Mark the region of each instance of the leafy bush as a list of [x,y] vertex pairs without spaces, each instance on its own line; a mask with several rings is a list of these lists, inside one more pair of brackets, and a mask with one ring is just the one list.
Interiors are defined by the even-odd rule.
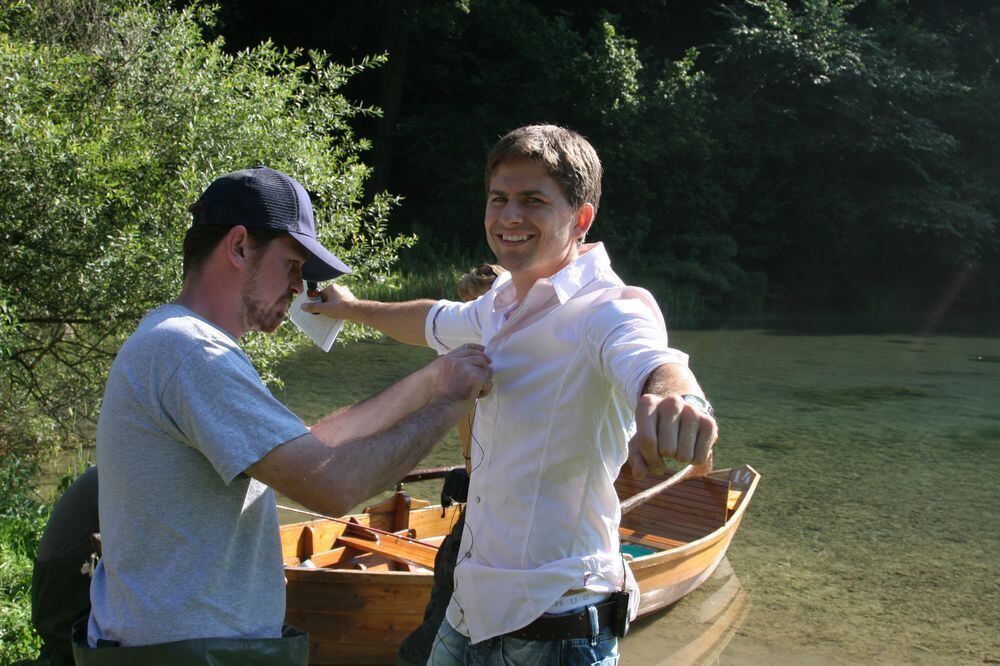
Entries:
[[[98,409],[106,372],[118,347],[146,311],[177,296],[181,280],[181,240],[191,218],[185,209],[216,176],[262,162],[296,176],[313,194],[321,240],[336,251],[364,280],[387,276],[398,249],[413,242],[410,237],[390,237],[384,221],[396,199],[383,194],[364,204],[361,191],[370,171],[359,157],[369,144],[355,136],[347,123],[354,116],[377,113],[347,100],[339,90],[352,75],[381,63],[377,58],[346,67],[331,62],[321,53],[288,52],[267,43],[234,55],[225,54],[221,40],[208,41],[202,36],[213,28],[213,11],[197,5],[176,13],[163,3],[85,0],[23,0],[0,7],[0,173],[0,240],[6,252],[0,268],[0,446],[5,454],[34,455],[43,444],[88,435]],[[277,335],[248,337],[246,345],[265,379],[274,380],[272,365],[305,339],[286,326]]]
[[[996,209],[989,200],[996,187],[974,154],[984,138],[962,139],[972,128],[983,127],[981,112],[992,88],[988,80],[967,84],[951,59],[967,48],[995,48],[995,40],[960,38],[967,20],[960,11],[935,27],[934,11],[917,9],[904,3],[813,2],[793,3],[782,0],[746,0],[730,5],[731,28],[719,42],[711,72],[732,103],[716,120],[730,162],[751,185],[740,190],[731,214],[733,231],[747,269],[766,271],[773,284],[781,286],[786,304],[801,310],[829,306],[862,314],[886,308],[919,312],[956,273],[988,256],[997,239]],[[996,21],[1000,14],[963,10]],[[872,290],[887,296],[882,302],[872,303]]]
[[17,462],[0,466],[0,663],[8,664],[20,659],[34,657],[40,646],[40,642],[31,625],[30,594],[33,563],[39,539],[49,514],[49,507],[42,503],[30,492],[31,482],[36,470],[30,463]]

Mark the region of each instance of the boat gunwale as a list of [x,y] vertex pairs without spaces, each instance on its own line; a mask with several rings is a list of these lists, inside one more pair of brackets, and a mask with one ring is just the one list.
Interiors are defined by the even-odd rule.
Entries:
[[[386,576],[394,577],[393,583],[407,583],[407,579],[412,579],[413,584],[425,583],[427,579],[433,579],[433,570],[417,571],[404,571],[384,570],[372,571],[357,569],[344,569],[328,567],[318,567],[314,568],[292,565],[287,565],[283,568],[288,579],[288,572],[293,574],[292,578],[296,579],[317,578],[332,578],[334,574],[342,574],[354,578],[372,577],[376,580],[386,581]],[[352,584],[363,583],[363,580],[352,581]]]
[[[698,551],[705,550],[715,545],[738,527],[753,495],[761,476],[751,465],[744,465],[712,472],[705,476],[712,478],[727,478],[732,480],[737,472],[746,471],[752,475],[744,486],[737,504],[723,525],[700,538],[679,546],[658,551],[632,559],[627,563],[635,571],[662,564],[674,558],[691,555]],[[284,565],[285,572],[294,572],[296,578],[303,577],[319,577],[332,574],[344,574],[353,578],[371,576],[384,580],[383,576],[390,575],[398,582],[403,582],[406,577],[414,578],[414,584],[433,578],[433,570],[415,571],[395,571],[391,570],[371,571],[329,567],[318,567],[314,568],[297,565]],[[307,526],[314,523],[332,522],[325,519],[315,519],[298,523],[291,523],[281,527]],[[414,511],[439,510],[438,504],[412,510]]]

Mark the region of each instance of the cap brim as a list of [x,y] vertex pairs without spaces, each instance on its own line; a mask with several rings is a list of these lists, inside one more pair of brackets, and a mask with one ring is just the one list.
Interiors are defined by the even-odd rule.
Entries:
[[330,280],[340,275],[353,273],[350,268],[312,237],[293,232],[289,233],[311,254],[302,267],[303,279],[316,282]]

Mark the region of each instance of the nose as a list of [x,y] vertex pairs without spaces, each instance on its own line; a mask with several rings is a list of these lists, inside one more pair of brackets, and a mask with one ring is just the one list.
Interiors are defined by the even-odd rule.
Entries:
[[301,267],[298,267],[292,271],[289,281],[289,290],[296,295],[304,291],[304,284]]
[[523,213],[520,205],[515,201],[508,201],[504,206],[500,215],[500,220],[506,225],[518,224],[523,221]]

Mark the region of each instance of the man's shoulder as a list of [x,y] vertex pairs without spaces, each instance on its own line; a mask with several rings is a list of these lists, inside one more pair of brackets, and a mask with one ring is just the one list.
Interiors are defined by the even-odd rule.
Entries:
[[183,306],[169,304],[156,308],[148,313],[119,351],[118,358],[127,363],[150,367],[179,367],[185,359],[231,359],[233,363],[241,366],[249,362],[239,345],[227,334]]
[[573,295],[571,299],[582,299],[589,307],[597,307],[609,302],[621,300],[632,300],[637,299],[655,305],[655,299],[649,291],[643,288],[626,284],[616,273],[608,268],[607,270],[599,271]]
[[167,304],[150,311],[140,322],[137,328],[125,345],[130,346],[146,346],[151,345],[164,346],[168,349],[183,349],[190,344],[239,350],[239,345],[227,334],[214,325],[182,306],[174,304]]
[[585,295],[587,299],[586,317],[590,323],[605,326],[616,326],[624,321],[638,318],[654,322],[657,326],[665,328],[664,318],[655,297],[645,288],[628,285],[621,281],[604,280],[606,281],[595,281]]

